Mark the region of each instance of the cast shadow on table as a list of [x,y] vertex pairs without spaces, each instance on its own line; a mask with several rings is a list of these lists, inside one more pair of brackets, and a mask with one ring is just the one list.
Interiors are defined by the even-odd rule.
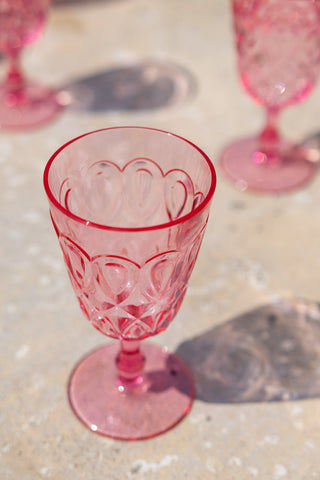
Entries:
[[298,300],[292,302],[284,301],[260,307],[245,313],[222,324],[189,341],[182,343],[176,352],[187,364],[194,375],[196,386],[196,397],[204,402],[219,403],[238,403],[295,400],[320,397],[320,304]]
[[70,104],[69,108],[93,112],[116,111],[129,111],[152,110],[170,106],[184,102],[194,94],[196,89],[196,82],[192,75],[185,69],[173,63],[152,60],[137,64],[115,68],[95,73],[71,82],[63,87],[63,91],[68,95]]

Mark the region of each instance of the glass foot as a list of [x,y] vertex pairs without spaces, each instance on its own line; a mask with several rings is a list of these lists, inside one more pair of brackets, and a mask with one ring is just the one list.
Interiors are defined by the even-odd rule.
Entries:
[[191,375],[182,360],[175,355],[168,353],[166,348],[150,344],[142,345],[141,349],[146,358],[144,374],[139,383],[135,387],[127,389],[119,382],[116,365],[116,357],[119,351],[119,344],[112,344],[100,348],[90,353],[80,361],[74,370],[70,378],[68,388],[69,401],[74,412],[81,421],[90,429],[99,434],[122,440],[139,440],[153,437],[166,431],[176,425],[189,411],[194,398],[194,385]]
[[232,144],[224,150],[221,156],[220,165],[225,174],[235,185],[238,189],[244,191],[249,190],[268,193],[279,193],[297,189],[310,181],[315,174],[317,169],[314,163],[306,160],[301,149],[295,147],[284,141],[281,142],[280,149],[280,156],[271,159],[265,154],[259,150],[260,143],[258,138],[246,138],[238,141]]
[[26,83],[23,93],[15,94],[9,94],[4,86],[0,87],[0,128],[15,129],[20,129],[39,126],[47,122],[60,112],[64,105],[59,99],[59,92],[51,88],[34,83]]

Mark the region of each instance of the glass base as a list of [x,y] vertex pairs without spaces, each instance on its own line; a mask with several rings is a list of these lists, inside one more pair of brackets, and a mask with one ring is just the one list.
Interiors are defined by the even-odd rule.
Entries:
[[62,109],[63,105],[59,100],[59,92],[48,87],[31,82],[27,82],[23,91],[18,94],[9,94],[4,85],[0,86],[0,128],[13,129],[24,129],[24,128],[40,126],[55,117]]
[[168,353],[167,349],[147,343],[141,349],[146,358],[144,373],[141,382],[130,388],[123,386],[119,380],[116,365],[116,358],[119,351],[119,344],[113,344],[102,347],[90,353],[80,361],[74,370],[70,378],[68,388],[69,401],[74,412],[81,421],[92,431],[105,436],[123,440],[139,440],[153,437],[166,431],[176,425],[189,411],[194,398],[194,386],[192,377],[184,363],[175,355]]
[[264,153],[259,150],[260,143],[258,138],[247,138],[235,142],[225,149],[221,155],[220,166],[225,174],[235,185],[238,189],[244,191],[249,190],[268,193],[281,193],[296,189],[304,185],[310,181],[315,174],[317,169],[314,163],[307,160],[303,155],[303,150],[283,140],[280,142],[279,149],[280,154],[276,157],[274,156],[270,158]]

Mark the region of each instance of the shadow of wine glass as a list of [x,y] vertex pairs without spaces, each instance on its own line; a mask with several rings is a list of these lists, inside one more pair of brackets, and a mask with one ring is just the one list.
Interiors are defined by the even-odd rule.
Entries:
[[320,397],[320,304],[300,300],[286,301],[286,300],[254,309],[228,321],[199,336],[180,345],[176,352],[187,364],[194,375],[196,386],[196,397],[202,401],[216,403],[234,403],[294,400]]
[[95,73],[83,78],[78,79],[63,87],[64,92],[69,98],[69,108],[93,112],[153,110],[184,102],[195,93],[195,81],[192,75],[185,69],[172,63],[159,61],[147,61],[139,64],[121,67]]

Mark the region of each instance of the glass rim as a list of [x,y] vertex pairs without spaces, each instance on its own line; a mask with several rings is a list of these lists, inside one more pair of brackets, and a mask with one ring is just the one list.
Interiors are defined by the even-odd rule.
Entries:
[[[65,215],[75,221],[84,225],[104,230],[128,232],[151,231],[171,227],[187,221],[195,216],[205,208],[212,198],[216,188],[217,179],[215,169],[209,157],[198,146],[181,136],[164,130],[150,127],[136,126],[117,126],[94,130],[83,134],[76,137],[63,144],[60,148],[53,153],[46,164],[43,176],[44,189],[49,200],[53,205]],[[211,182],[210,187],[206,195],[199,205],[192,211],[176,219],[163,223],[154,225],[138,227],[129,227],[113,226],[94,222],[74,214],[63,206],[54,196],[50,187],[48,178],[51,167],[57,156],[70,145],[83,138],[97,133],[115,130],[124,130],[127,129],[146,130],[169,135],[184,142],[197,150],[207,163],[211,174]]]

